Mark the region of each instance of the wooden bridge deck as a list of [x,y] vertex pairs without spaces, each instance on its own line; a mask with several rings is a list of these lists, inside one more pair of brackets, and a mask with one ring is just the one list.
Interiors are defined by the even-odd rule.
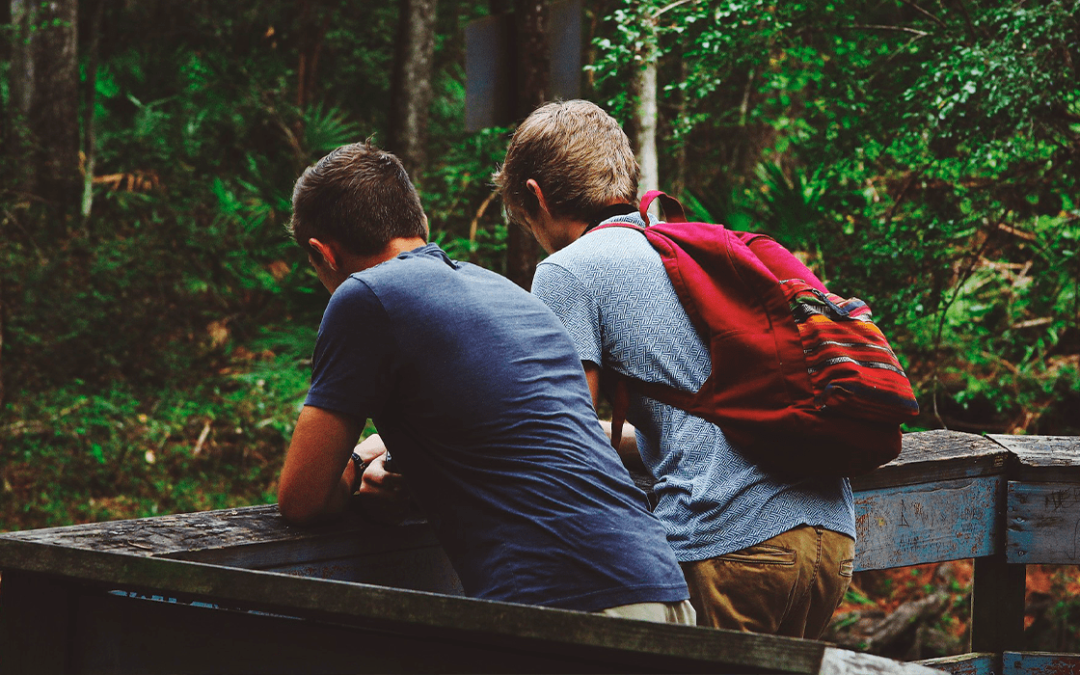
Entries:
[[[424,523],[379,527],[355,510],[338,522],[307,528],[290,526],[269,506],[0,534],[0,672],[757,672],[809,673],[922,672],[924,667],[841,650],[821,642],[629,621],[573,612],[462,598],[459,581]],[[1023,652],[1025,563],[1076,564],[1080,561],[1080,438],[978,436],[938,430],[905,436],[904,453],[893,463],[855,481],[858,536],[856,569],[878,569],[974,557],[972,654],[923,664],[956,673],[1080,673],[1080,656]]]

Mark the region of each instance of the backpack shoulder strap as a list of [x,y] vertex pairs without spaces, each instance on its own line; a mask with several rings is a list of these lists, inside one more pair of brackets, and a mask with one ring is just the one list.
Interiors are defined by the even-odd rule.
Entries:
[[730,231],[734,236],[749,248],[752,253],[780,280],[787,279],[802,279],[821,292],[828,292],[825,286],[813,272],[786,248],[766,234],[735,231]]
[[687,221],[684,210],[680,202],[676,199],[658,190],[651,190],[646,192],[641,201],[639,211],[641,217],[645,222],[649,222],[648,209],[655,200],[659,198],[663,212],[665,221],[671,223],[686,223]]

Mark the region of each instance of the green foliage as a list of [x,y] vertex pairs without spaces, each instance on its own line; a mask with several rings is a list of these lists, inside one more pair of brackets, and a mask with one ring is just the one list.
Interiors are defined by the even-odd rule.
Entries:
[[[0,529],[259,502],[272,498],[271,484],[307,382],[306,359],[326,300],[325,292],[286,232],[293,184],[302,170],[336,146],[369,138],[384,142],[398,8],[392,3],[355,12],[345,3],[238,2],[189,4],[179,13],[174,3],[105,4],[93,112],[96,139],[95,194],[92,215],[83,223],[52,218],[47,205],[24,200],[17,192],[0,191],[0,302],[4,348],[0,358],[0,459],[9,487],[0,497]],[[464,76],[461,22],[486,13],[486,4],[441,2],[431,125],[433,162],[419,181],[432,225],[432,235],[456,255],[500,269],[506,236],[498,204],[490,202],[489,176],[505,144],[505,130],[466,135],[463,128]],[[86,479],[66,478],[67,491],[49,488],[72,462],[90,471]],[[0,62],[0,91],[10,105],[10,65]],[[211,425],[202,453],[190,456],[205,422]],[[90,60],[83,53],[79,67],[85,83]],[[147,449],[154,451],[155,464],[142,457]]]
[[[139,390],[118,384],[104,391],[77,381],[8,411],[23,422],[2,429],[9,438],[0,450],[0,530],[59,525],[122,517],[137,517],[274,502],[280,462],[307,387],[308,366],[291,355],[276,357],[267,352],[256,356],[247,351],[239,373],[226,372],[180,389]],[[281,340],[263,340],[281,346]],[[304,348],[309,351],[313,335]]]
[[836,291],[865,298],[909,368],[926,415],[919,426],[951,426],[973,430],[1075,433],[1080,343],[1079,265],[1080,209],[1075,201],[1080,175],[1080,89],[1078,85],[1080,10],[1075,0],[1053,3],[930,4],[895,1],[871,6],[860,3],[769,3],[758,0],[675,3],[623,0],[598,41],[597,80],[611,107],[626,120],[631,104],[622,85],[639,62],[645,45],[644,17],[660,13],[655,33],[666,113],[661,175],[686,175],[686,192],[734,227],[768,231],[793,248],[803,250]]
[[[0,282],[3,325],[1,434],[6,526],[36,525],[204,506],[265,498],[307,376],[302,365],[327,297],[286,233],[293,182],[303,169],[335,146],[367,138],[384,142],[398,11],[392,2],[356,12],[346,3],[237,2],[225,3],[110,3],[105,6],[94,112],[97,145],[94,211],[85,222],[65,221],[6,187],[0,194]],[[595,92],[620,119],[630,120],[634,101],[625,82],[650,59],[657,59],[661,82],[662,175],[678,176],[685,205],[702,219],[769,231],[798,250],[838,292],[864,296],[908,365],[926,414],[917,426],[1077,434],[1080,415],[1080,195],[1077,3],[888,3],[617,0],[596,36]],[[507,231],[498,201],[491,199],[490,175],[503,156],[510,129],[464,132],[464,22],[487,13],[485,3],[445,2],[439,8],[428,168],[416,176],[435,239],[452,255],[502,271]],[[189,456],[208,419],[211,453]],[[9,109],[11,68],[0,63],[0,94]],[[78,462],[90,482],[73,484],[63,462]],[[9,431],[23,424],[51,424],[49,433]],[[253,447],[269,464],[242,452]],[[17,162],[0,167],[10,178]]]

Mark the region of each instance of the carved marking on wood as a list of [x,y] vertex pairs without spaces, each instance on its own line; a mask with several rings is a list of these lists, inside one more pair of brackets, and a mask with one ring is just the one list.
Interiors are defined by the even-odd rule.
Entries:
[[960,479],[882,490],[872,490],[856,493],[856,568],[861,570],[887,568],[921,563],[990,555],[994,553],[1000,525],[996,515],[1000,492],[1004,489],[1002,479],[996,475],[978,478]]
[[1032,564],[1080,564],[1080,492],[1074,485],[1058,483],[1033,483],[1022,481],[1010,481],[1008,485],[1006,551],[1008,562]]

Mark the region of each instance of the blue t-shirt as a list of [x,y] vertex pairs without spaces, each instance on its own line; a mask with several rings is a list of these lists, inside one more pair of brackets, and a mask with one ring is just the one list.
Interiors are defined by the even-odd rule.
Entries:
[[[654,488],[658,501],[655,511],[667,527],[669,542],[680,561],[702,560],[741,550],[806,523],[855,537],[853,501],[849,483],[846,479],[811,477],[795,481],[772,474],[743,455],[714,424],[679,409],[631,392],[627,419],[636,426],[641,459],[657,481]],[[582,359],[642,381],[662,383],[686,391],[698,391],[711,372],[710,353],[683,308],[657,252],[640,232],[625,228],[611,228],[588,233],[539,264],[532,290],[554,310],[568,330]],[[643,224],[639,215],[631,214],[612,219]]]
[[689,597],[683,577],[658,520],[648,510],[644,495],[634,485],[598,424],[579,357],[560,322],[542,302],[502,277],[474,265],[452,261],[433,243],[351,276],[334,292],[323,318],[314,355],[312,385],[305,404],[342,413],[361,421],[371,417],[456,569],[468,596],[588,611],[641,602],[677,602]]

